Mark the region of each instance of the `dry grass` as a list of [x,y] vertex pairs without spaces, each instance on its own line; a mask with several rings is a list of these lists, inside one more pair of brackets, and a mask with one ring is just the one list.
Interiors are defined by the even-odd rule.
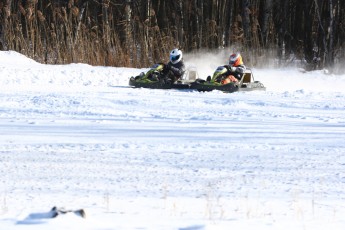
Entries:
[[[211,19],[203,10],[203,6],[193,6],[192,1],[188,1],[174,10],[169,9],[177,4],[164,1],[160,4],[149,1],[135,1],[105,0],[99,1],[77,0],[29,0],[25,1],[3,0],[0,4],[0,50],[13,50],[21,53],[41,63],[52,64],[84,63],[103,66],[147,67],[154,63],[167,61],[169,52],[173,48],[178,47],[185,51],[191,51],[205,49],[227,49],[234,46],[247,57],[246,63],[250,66],[267,66],[267,57],[277,58],[279,48],[276,43],[278,33],[273,29],[273,24],[270,20],[270,33],[267,46],[262,44],[260,36],[259,11],[253,11],[250,15],[250,37],[245,37],[243,19],[239,14],[233,15],[230,22],[225,22],[226,8],[221,11],[212,11]],[[302,49],[300,44],[300,54],[295,53],[296,58],[303,59]],[[278,59],[286,64],[286,56]],[[222,14],[222,20],[214,15]],[[257,0],[254,8],[259,9]],[[199,7],[198,12],[193,8]],[[339,53],[339,58],[343,57]]]
[[[121,7],[112,5],[110,1],[103,1],[103,4],[97,2],[72,0],[66,1],[43,1],[31,0],[23,4],[19,1],[8,0],[0,5],[0,20],[2,24],[0,42],[0,50],[14,50],[42,63],[52,64],[83,63],[105,66],[126,66],[143,67],[167,57],[168,51],[173,47],[172,40],[160,32],[159,28],[151,23],[129,17],[125,21],[117,14]],[[131,9],[123,3],[124,11],[130,13]]]

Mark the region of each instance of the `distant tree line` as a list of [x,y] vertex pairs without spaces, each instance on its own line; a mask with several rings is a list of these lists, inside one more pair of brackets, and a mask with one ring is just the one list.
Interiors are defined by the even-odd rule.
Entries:
[[145,67],[155,62],[165,60],[172,48],[177,47],[186,52],[234,47],[247,55],[250,62],[255,65],[270,54],[283,63],[295,60],[304,60],[309,69],[329,67],[344,60],[345,22],[345,1],[337,0],[172,0],[71,0],[0,0],[0,50],[15,50],[43,63],[64,63],[81,62],[95,65]]

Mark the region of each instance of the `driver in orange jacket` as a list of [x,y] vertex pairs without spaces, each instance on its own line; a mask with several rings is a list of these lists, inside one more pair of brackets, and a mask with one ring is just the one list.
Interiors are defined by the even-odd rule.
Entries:
[[231,82],[236,82],[240,81],[244,73],[245,73],[246,67],[243,63],[242,56],[238,53],[233,53],[235,54],[231,54],[229,58],[229,65],[225,65],[225,66],[228,70],[226,74],[228,77],[222,80],[222,84],[227,84]]

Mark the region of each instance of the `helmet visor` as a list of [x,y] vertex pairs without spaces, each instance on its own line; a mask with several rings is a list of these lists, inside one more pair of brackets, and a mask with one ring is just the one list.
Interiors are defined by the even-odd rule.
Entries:
[[172,56],[171,59],[171,61],[177,61],[180,57],[180,55],[175,55],[177,56]]

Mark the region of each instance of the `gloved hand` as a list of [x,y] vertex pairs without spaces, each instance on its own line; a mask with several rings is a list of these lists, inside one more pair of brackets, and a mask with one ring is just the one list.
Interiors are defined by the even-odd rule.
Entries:
[[234,72],[236,69],[236,67],[233,67],[229,65],[225,65],[226,69],[231,72]]
[[166,71],[170,70],[170,65],[166,64],[164,66],[164,70]]

